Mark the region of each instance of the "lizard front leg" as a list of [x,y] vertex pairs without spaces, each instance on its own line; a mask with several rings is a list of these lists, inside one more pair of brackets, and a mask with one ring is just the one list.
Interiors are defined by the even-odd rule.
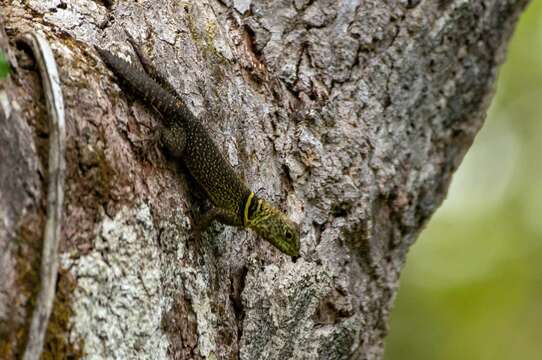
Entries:
[[243,226],[242,220],[239,215],[225,209],[216,207],[211,209],[206,213],[202,217],[195,227],[195,230],[197,234],[201,233],[215,220],[227,225],[236,226],[238,227]]

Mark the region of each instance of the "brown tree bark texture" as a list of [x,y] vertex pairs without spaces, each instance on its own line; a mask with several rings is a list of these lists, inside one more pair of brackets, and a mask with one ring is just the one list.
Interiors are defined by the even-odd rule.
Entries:
[[[29,29],[41,29],[47,34],[58,63],[66,107],[67,137],[67,166],[65,213],[57,294],[46,340],[44,358],[73,356],[96,359],[380,359],[388,320],[407,250],[446,194],[450,179],[482,124],[508,39],[527,0],[340,0],[292,0],[118,1],[108,9],[103,1],[15,0],[2,3],[3,24],[7,34],[0,36],[4,50],[11,44],[10,55],[19,65],[0,90],[0,357],[9,359],[21,354],[39,281],[39,261],[45,214],[47,119],[38,74],[26,65],[30,59],[14,47],[14,38]],[[215,224],[200,242],[192,237],[193,220],[206,202],[182,166],[149,141],[159,123],[159,115],[121,89],[92,46],[100,46],[133,57],[125,32],[130,34],[209,130],[234,167],[253,189],[277,204],[302,226],[302,258],[294,262],[248,231]]]

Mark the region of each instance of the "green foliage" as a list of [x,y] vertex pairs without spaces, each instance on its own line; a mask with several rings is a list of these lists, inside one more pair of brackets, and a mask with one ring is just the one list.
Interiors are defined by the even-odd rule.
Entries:
[[0,49],[0,79],[7,77],[8,73],[9,75],[10,68],[6,58],[5,57],[2,51]]
[[521,18],[509,48],[507,61],[501,69],[496,95],[483,128],[454,178],[448,197],[410,252],[392,318],[385,354],[385,360],[434,360],[475,359],[479,360],[540,359],[542,348],[542,237],[542,169],[539,162],[542,151],[542,123],[540,119],[540,102],[542,98],[542,2],[533,2]]

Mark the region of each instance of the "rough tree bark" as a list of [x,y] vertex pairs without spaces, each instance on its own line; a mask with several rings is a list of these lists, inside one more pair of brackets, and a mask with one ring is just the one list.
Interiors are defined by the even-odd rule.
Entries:
[[[163,359],[380,359],[388,320],[407,250],[444,197],[452,175],[481,126],[493,90],[497,69],[516,21],[527,0],[356,0],[286,0],[118,1],[108,8],[106,1],[76,0],[2,1],[3,33],[1,44],[19,64],[9,80],[3,80],[0,125],[0,358],[13,358],[22,352],[37,287],[42,233],[45,221],[47,122],[38,74],[26,65],[30,59],[14,47],[13,38],[35,27],[46,33],[57,58],[66,105],[68,169],[60,271],[55,304],[48,330],[44,358],[65,357]],[[157,114],[120,88],[93,48],[96,44],[133,57],[124,32],[129,32],[202,121],[246,182],[283,208],[302,225],[302,258],[294,262],[249,232],[216,224],[199,243],[191,237],[192,218],[206,202],[183,168],[148,141],[159,122]]]

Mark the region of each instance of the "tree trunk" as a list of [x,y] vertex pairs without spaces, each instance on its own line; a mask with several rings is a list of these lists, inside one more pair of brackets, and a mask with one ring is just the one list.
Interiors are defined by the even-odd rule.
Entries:
[[[37,71],[27,66],[31,58],[13,46],[15,37],[32,29],[42,29],[50,41],[59,68],[66,109],[67,137],[67,170],[60,261],[56,297],[46,337],[44,358],[86,357],[96,359],[381,359],[388,320],[407,250],[444,197],[452,175],[483,122],[507,41],[527,0],[367,0],[363,1],[293,0],[118,1],[108,6],[109,1],[15,0],[2,2],[3,27],[0,44],[18,65],[0,86],[0,343],[0,358],[15,358],[23,352],[39,282],[39,264],[46,206],[48,132],[44,100]],[[216,224],[198,241],[191,228],[207,202],[185,169],[150,140],[160,123],[159,115],[123,89],[92,47],[99,46],[135,58],[125,34],[129,33],[209,131],[232,165],[251,188],[283,209],[302,226],[301,258],[294,262],[249,231]]]

